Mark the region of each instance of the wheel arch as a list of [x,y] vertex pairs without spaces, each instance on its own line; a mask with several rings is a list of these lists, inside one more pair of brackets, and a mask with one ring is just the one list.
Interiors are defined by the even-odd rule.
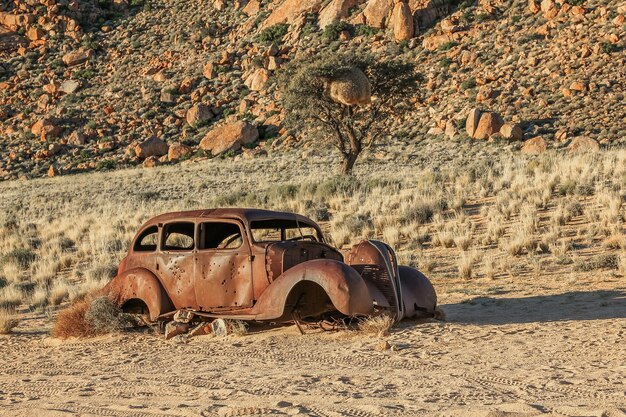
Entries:
[[151,272],[142,268],[136,268],[124,272],[116,277],[101,291],[114,301],[118,306],[122,307],[131,303],[137,303],[133,300],[138,300],[144,303],[147,307],[149,311],[150,320],[154,321],[160,315],[173,310],[173,305],[163,286],[156,276]]
[[369,314],[373,311],[373,304],[368,287],[357,271],[340,261],[325,259],[318,259],[301,263],[286,271],[273,281],[260,297],[251,312],[257,320],[266,320],[287,321],[291,320],[291,312],[297,302],[294,298],[301,296],[306,297],[307,305],[303,315],[311,316],[334,310],[346,315]]

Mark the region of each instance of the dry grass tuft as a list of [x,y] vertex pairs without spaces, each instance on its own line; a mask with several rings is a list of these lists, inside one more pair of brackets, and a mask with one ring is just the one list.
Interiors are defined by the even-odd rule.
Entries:
[[14,313],[7,309],[2,308],[0,311],[0,334],[8,334],[19,324],[19,320],[14,317]]
[[394,321],[392,317],[388,315],[382,315],[378,316],[374,316],[365,318],[359,322],[358,328],[361,333],[368,335],[374,335],[377,337],[382,337],[388,335],[390,330],[394,323]]
[[54,337],[65,339],[71,337],[91,337],[120,331],[134,324],[132,318],[128,315],[123,313],[120,308],[106,297],[100,297],[94,298],[89,296],[75,302],[68,308],[60,312],[52,332]]

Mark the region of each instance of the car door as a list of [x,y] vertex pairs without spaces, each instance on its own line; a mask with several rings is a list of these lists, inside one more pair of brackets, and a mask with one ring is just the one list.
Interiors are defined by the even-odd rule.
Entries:
[[163,225],[161,235],[159,252],[156,264],[156,271],[176,309],[187,308],[197,309],[197,305],[194,289],[195,262],[194,257],[196,251],[195,234],[195,222],[186,220],[170,222]]
[[242,224],[234,220],[220,220],[212,221],[208,220],[198,222],[198,248],[196,255],[195,293],[199,308],[206,311],[224,308],[240,308],[251,307],[253,302],[253,287],[250,254],[250,248]]

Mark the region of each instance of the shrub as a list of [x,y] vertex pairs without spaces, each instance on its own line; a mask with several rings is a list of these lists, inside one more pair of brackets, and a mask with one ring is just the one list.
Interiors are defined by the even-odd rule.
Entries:
[[60,312],[53,328],[52,333],[54,337],[65,339],[71,337],[90,337],[120,331],[134,324],[130,315],[126,314],[107,297],[103,296],[94,298],[88,296],[75,302],[68,308]]
[[619,257],[615,254],[606,254],[594,257],[587,261],[581,260],[576,263],[574,267],[576,270],[581,271],[587,272],[596,270],[601,269],[619,269]]
[[368,36],[366,37],[372,36],[378,33],[379,29],[368,25],[362,24],[358,24],[354,26],[354,35],[357,36]]
[[349,32],[353,33],[353,27],[349,24],[343,21],[337,20],[325,26],[322,36],[327,39],[334,41],[338,40],[341,32],[345,30],[349,31]]
[[450,58],[444,57],[446,58],[442,58],[439,62],[440,67],[443,68],[447,68],[451,65],[451,61],[452,62]]
[[465,91],[466,90],[475,88],[477,84],[475,78],[472,77],[465,81],[461,84],[461,89]]
[[618,47],[616,45],[609,42],[604,42],[601,44],[601,48],[604,53],[609,54],[616,52],[618,49]]
[[24,248],[19,248],[13,250],[9,252],[0,259],[0,263],[12,262],[17,265],[20,269],[24,270],[29,268],[32,263],[35,259],[35,254],[32,250]]
[[454,47],[459,45],[459,43],[455,41],[451,41],[444,44],[440,45],[438,49],[441,51],[445,51],[449,50]]
[[15,318],[12,312],[6,309],[2,308],[0,311],[0,334],[8,334],[19,324],[19,320]]
[[379,315],[381,316],[368,317],[360,320],[358,326],[359,331],[365,334],[374,335],[380,337],[387,335],[394,323],[393,318],[388,315]]
[[280,42],[287,33],[290,25],[283,23],[279,23],[264,29],[258,36],[259,42],[267,43]]

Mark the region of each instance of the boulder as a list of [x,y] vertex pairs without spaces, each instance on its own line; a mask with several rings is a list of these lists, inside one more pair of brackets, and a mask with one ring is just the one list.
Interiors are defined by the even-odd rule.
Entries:
[[64,93],[65,94],[72,94],[76,92],[80,87],[81,85],[79,81],[73,80],[66,80],[61,85],[60,84],[59,91]]
[[412,14],[408,4],[405,1],[397,2],[394,7],[391,19],[391,25],[393,28],[395,41],[402,41],[411,39],[414,35],[414,22]]
[[203,76],[209,80],[214,78],[216,73],[214,67],[214,63],[212,62],[208,62],[203,68]]
[[51,164],[47,172],[47,176],[52,178],[60,174],[60,171],[56,165],[57,164]]
[[321,9],[319,14],[318,21],[318,25],[320,29],[323,29],[330,24],[342,18],[348,17],[350,9],[358,4],[357,0],[333,0]]
[[145,168],[152,168],[157,166],[160,164],[160,160],[159,157],[155,156],[150,156],[143,161],[142,166]]
[[44,118],[39,120],[34,124],[33,124],[31,128],[31,132],[33,135],[40,136],[44,130],[52,128],[56,128],[55,127],[56,120],[51,118]]
[[273,11],[263,24],[263,27],[267,27],[281,23],[293,23],[297,18],[306,13],[317,13],[320,11],[323,0],[311,0],[307,1],[297,0],[286,0],[279,5]]
[[260,4],[258,0],[250,0],[242,10],[242,12],[248,16],[250,16],[257,15],[260,9]]
[[480,117],[480,120],[472,137],[476,139],[488,139],[492,135],[499,132],[504,123],[503,119],[501,117],[498,113],[492,112],[483,112]]
[[457,134],[457,129],[455,121],[453,119],[449,119],[446,121],[444,133],[447,137],[452,138]]
[[192,126],[196,126],[200,124],[205,123],[212,119],[214,116],[211,110],[207,105],[201,103],[194,105],[188,109],[185,117],[188,124]]
[[503,125],[500,129],[500,133],[503,138],[511,140],[522,140],[523,136],[523,132],[520,126],[517,124],[508,123]]
[[29,40],[34,42],[42,39],[45,35],[45,33],[41,28],[33,26],[26,31],[26,36]]
[[329,95],[334,101],[348,106],[357,105],[367,105],[371,103],[371,86],[369,81],[364,73],[359,69],[354,67],[345,71],[336,77],[327,81],[326,88]]
[[542,137],[538,136],[528,140],[524,142],[523,146],[521,148],[521,153],[529,155],[536,155],[545,152],[547,149],[547,145],[545,141]]
[[193,149],[186,145],[179,143],[175,143],[169,146],[168,153],[168,161],[176,161],[180,159],[193,153]]
[[376,28],[383,29],[385,28],[390,14],[393,8],[393,0],[369,0],[366,5],[363,11],[363,14],[368,25]]
[[78,146],[84,145],[86,141],[85,134],[80,131],[75,131],[70,134],[68,138],[67,143],[71,145]]
[[135,153],[137,157],[143,159],[148,158],[152,156],[162,156],[167,154],[169,148],[166,142],[154,136],[139,144],[135,145]]
[[259,68],[251,74],[246,79],[244,83],[250,90],[255,91],[261,91],[264,87],[269,78],[269,71],[263,68]]
[[199,147],[204,150],[209,151],[215,156],[225,152],[238,150],[244,145],[252,143],[258,139],[259,134],[257,128],[244,121],[239,121],[219,126],[208,132],[200,142]]
[[91,50],[80,49],[75,51],[70,52],[64,55],[62,59],[66,66],[70,67],[81,64],[89,60],[93,53]]
[[466,122],[466,130],[467,134],[471,137],[473,137],[475,131],[479,123],[482,112],[478,109],[477,108],[473,108],[469,113]]
[[596,152],[600,150],[600,146],[597,141],[589,137],[584,136],[580,136],[573,139],[568,146],[568,151],[571,153],[577,153]]

